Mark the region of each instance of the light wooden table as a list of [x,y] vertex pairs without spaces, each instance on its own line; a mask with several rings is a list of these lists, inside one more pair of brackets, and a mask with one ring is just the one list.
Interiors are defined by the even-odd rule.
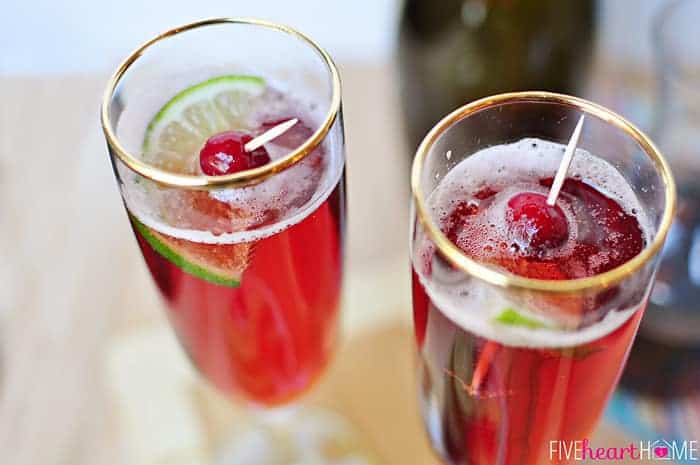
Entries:
[[[157,457],[159,452],[133,444],[136,435],[149,444],[162,444],[158,430],[145,431],[137,413],[128,412],[153,386],[129,377],[129,362],[139,358],[138,341],[144,341],[143,360],[162,349],[181,362],[182,356],[171,341],[158,345],[158,336],[165,323],[154,288],[134,244],[112,175],[98,122],[98,108],[106,75],[92,76],[0,78],[0,347],[2,359],[0,385],[0,463],[11,465],[137,465],[135,458]],[[398,99],[392,68],[351,64],[342,65],[349,179],[349,237],[347,279],[344,313],[345,340],[333,366],[311,399],[345,414],[362,432],[384,463],[396,465],[428,465],[438,463],[431,453],[418,416],[415,396],[407,249],[409,152],[402,142]],[[612,445],[619,437],[605,434]],[[377,218],[383,219],[381,228],[375,227]],[[163,458],[159,463],[177,463]]]

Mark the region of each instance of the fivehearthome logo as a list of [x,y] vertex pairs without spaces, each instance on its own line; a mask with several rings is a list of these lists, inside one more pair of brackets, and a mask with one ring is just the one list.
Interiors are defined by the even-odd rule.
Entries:
[[697,440],[681,441],[660,439],[652,441],[641,441],[622,447],[593,447],[587,438],[582,440],[551,440],[549,446],[549,460],[567,461],[571,460],[578,461],[612,461],[633,460],[700,461],[700,447]]

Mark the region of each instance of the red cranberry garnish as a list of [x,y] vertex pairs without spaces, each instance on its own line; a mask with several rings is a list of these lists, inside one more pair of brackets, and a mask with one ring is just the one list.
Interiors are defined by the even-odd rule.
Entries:
[[229,131],[217,134],[208,139],[205,145],[200,152],[200,157],[199,162],[203,173],[210,176],[230,174],[264,165],[270,161],[270,157],[264,147],[260,147],[248,153],[243,146],[254,138],[253,137],[238,131]]
[[531,192],[526,192],[515,195],[508,202],[508,221],[512,222],[512,229],[523,247],[527,250],[540,252],[548,248],[558,247],[566,241],[569,233],[566,216],[558,205],[552,206],[548,205],[544,195]]

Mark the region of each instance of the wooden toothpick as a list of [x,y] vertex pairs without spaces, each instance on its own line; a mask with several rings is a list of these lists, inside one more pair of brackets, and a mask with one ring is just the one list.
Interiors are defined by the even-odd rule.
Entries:
[[559,167],[556,174],[547,199],[547,205],[554,206],[566,177],[567,172],[572,161],[581,132],[585,116],[586,115],[582,115],[579,120],[575,128],[569,141]]
[[297,117],[276,125],[245,144],[244,148],[247,152],[251,152],[278,137],[295,125],[298,121]]

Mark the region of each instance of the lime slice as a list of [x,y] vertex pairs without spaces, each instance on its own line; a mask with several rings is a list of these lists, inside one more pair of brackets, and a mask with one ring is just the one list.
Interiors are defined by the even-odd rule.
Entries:
[[208,138],[215,134],[226,131],[250,129],[248,121],[258,98],[264,93],[266,86],[264,79],[255,76],[227,75],[209,79],[179,92],[159,110],[147,127],[143,144],[143,155],[148,162],[167,170],[182,173],[192,173],[193,161]]
[[205,244],[172,237],[161,233],[150,228],[131,216],[135,228],[147,243],[159,254],[185,272],[212,283],[229,287],[239,287],[241,276],[246,264],[249,247],[247,244]]
[[530,329],[536,329],[549,327],[545,323],[523,314],[512,308],[504,308],[500,314],[494,317],[493,321],[497,323],[509,326],[513,326],[526,327]]

